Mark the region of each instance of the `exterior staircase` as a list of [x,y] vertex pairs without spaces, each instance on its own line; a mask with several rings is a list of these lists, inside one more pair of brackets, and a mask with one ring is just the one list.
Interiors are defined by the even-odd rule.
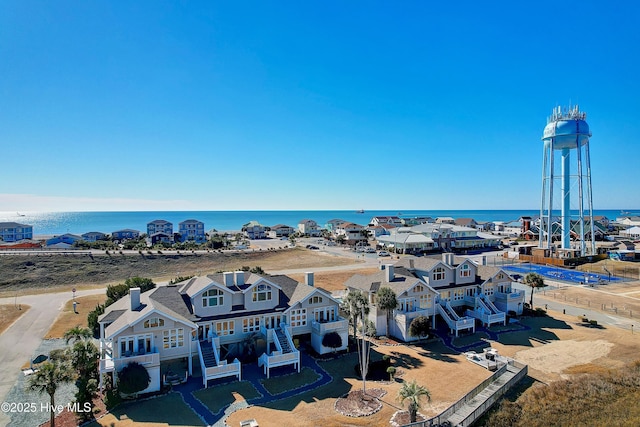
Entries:
[[203,360],[206,368],[214,367],[218,365],[213,347],[212,348],[212,343],[205,339],[206,340],[200,340],[200,345],[202,353]]
[[274,331],[276,338],[277,339],[283,354],[291,353],[293,351],[291,345],[291,344],[287,336],[281,328],[278,328],[274,330]]

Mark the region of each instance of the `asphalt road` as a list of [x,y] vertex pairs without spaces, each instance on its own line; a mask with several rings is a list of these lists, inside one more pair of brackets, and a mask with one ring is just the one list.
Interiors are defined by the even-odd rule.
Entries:
[[[65,303],[72,298],[72,293],[70,291],[61,293],[51,293],[36,295],[17,296],[17,303],[31,306],[25,313],[0,335],[0,402],[4,402],[6,397],[21,373],[21,366],[33,358],[44,337],[63,308]],[[76,296],[80,296],[104,293],[106,289],[94,289],[76,292]],[[15,297],[9,298],[0,298],[0,305],[14,305],[16,301]],[[10,420],[0,411],[0,425],[6,425]]]

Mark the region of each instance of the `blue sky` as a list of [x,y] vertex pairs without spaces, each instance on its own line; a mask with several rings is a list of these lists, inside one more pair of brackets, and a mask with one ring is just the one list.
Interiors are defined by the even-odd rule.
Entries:
[[640,89],[638,63],[640,59],[639,2],[625,2],[623,7],[604,2],[400,2],[134,2],[0,0],[0,145],[4,154],[0,175],[0,211],[53,210],[419,209],[537,209],[540,201],[543,129],[554,105],[580,104],[593,132],[591,146],[594,204],[597,209],[640,209],[637,181]]

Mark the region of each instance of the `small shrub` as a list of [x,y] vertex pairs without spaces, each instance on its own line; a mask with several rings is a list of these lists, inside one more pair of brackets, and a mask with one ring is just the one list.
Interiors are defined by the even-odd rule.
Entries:
[[392,366],[389,366],[386,371],[390,376],[390,381],[393,381],[394,374],[396,373],[396,368]]

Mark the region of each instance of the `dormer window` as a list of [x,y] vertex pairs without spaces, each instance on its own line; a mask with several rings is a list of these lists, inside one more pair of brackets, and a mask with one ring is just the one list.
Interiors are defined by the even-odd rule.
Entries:
[[419,284],[414,287],[414,293],[423,293],[425,289],[423,285]]
[[143,324],[143,328],[151,328],[160,327],[164,326],[164,319],[160,318],[149,318],[151,319],[147,319]]
[[434,281],[441,280],[443,280],[445,277],[445,269],[441,267],[437,267],[439,268],[434,269],[432,276]]
[[461,266],[460,275],[462,277],[470,277],[471,275],[471,270],[469,265],[468,264],[464,264]]
[[223,305],[223,291],[216,289],[211,289],[203,294],[203,298],[202,302],[204,307],[211,307],[216,306]]
[[272,291],[271,286],[262,284],[253,288],[252,295],[253,302],[268,301],[272,300]]
[[320,304],[323,302],[323,298],[319,296],[314,296],[311,298],[309,298],[308,303],[309,305],[314,304]]

